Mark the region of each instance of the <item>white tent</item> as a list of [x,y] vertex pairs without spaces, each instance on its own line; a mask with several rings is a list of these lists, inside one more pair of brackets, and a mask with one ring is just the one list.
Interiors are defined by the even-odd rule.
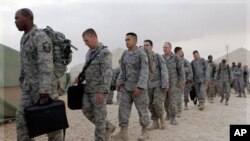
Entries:
[[231,66],[232,62],[235,62],[237,64],[239,61],[240,63],[241,61],[242,65],[246,65],[250,66],[250,51],[244,48],[240,48],[238,49],[237,49],[227,54],[223,55],[223,56],[216,59],[214,61],[217,63],[221,62],[222,59],[227,59],[228,61],[227,60],[228,64],[230,64]]

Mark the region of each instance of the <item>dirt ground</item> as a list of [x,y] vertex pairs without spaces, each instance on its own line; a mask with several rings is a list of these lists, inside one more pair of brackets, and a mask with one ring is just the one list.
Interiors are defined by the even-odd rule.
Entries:
[[[235,93],[231,95],[228,107],[223,104],[219,103],[220,99],[219,97],[216,97],[213,104],[206,102],[206,106],[204,111],[199,111],[197,107],[191,101],[189,104],[189,110],[183,110],[181,118],[177,118],[178,126],[171,125],[168,121],[166,130],[160,130],[150,131],[149,134],[150,136],[149,141],[191,141],[195,140],[202,141],[229,141],[229,124],[250,124],[250,96],[248,93],[246,98],[237,98]],[[85,118],[80,110],[74,111],[67,109],[67,114],[70,127],[66,130],[66,141],[90,141],[94,140],[94,126]],[[141,128],[139,124],[139,120],[137,111],[133,105],[133,108],[130,119],[129,130],[129,136],[130,141],[136,141],[140,134]],[[14,121],[0,125],[0,141],[16,141],[15,121]],[[117,126],[117,128],[114,134],[118,133],[120,129],[118,126],[118,105],[108,105],[108,119]],[[43,141],[47,140],[46,136],[42,136],[35,139],[37,141]],[[66,100],[66,96],[63,96],[60,98]],[[114,102],[116,97],[114,96]]]

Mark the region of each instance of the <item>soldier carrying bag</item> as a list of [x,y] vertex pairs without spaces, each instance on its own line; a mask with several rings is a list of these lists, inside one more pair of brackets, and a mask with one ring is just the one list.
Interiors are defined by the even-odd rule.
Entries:
[[188,94],[190,94],[190,98],[196,106],[197,102],[197,97],[195,89],[194,85],[193,87],[192,85],[190,93]]
[[68,103],[68,105],[69,109],[74,110],[78,110],[82,109],[82,105],[83,97],[84,92],[85,84],[82,84],[82,83],[85,79],[85,72],[88,67],[90,64],[96,57],[101,51],[102,49],[100,50],[95,54],[94,55],[84,66],[81,73],[79,74],[78,79],[78,83],[75,87],[74,85],[69,87],[67,93],[68,99],[67,97]]
[[40,103],[41,99],[39,99],[37,103],[33,105],[28,107],[24,109],[26,124],[27,122],[27,126],[29,133],[30,138],[33,138],[37,136],[59,130],[64,129],[64,138],[65,136],[65,129],[69,127],[66,115],[65,106],[65,105],[64,101],[60,100],[55,100],[55,101],[50,98],[49,98],[47,102],[48,103],[42,104]]

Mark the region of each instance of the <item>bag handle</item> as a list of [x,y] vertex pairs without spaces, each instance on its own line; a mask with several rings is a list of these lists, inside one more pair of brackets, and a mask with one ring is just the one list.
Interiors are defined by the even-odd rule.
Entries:
[[39,98],[38,101],[33,105],[36,105],[37,106],[50,104],[54,101],[49,97],[50,98],[46,99],[47,102],[43,104],[39,103],[42,101],[40,100],[46,100],[44,99]]

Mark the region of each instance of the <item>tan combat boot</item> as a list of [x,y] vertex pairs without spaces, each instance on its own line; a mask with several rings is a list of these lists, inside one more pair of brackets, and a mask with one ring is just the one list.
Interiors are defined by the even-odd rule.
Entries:
[[241,93],[238,93],[240,94],[236,97],[242,97]]
[[150,131],[155,129],[159,129],[160,128],[158,120],[153,120],[153,122],[149,128],[147,129]]
[[167,112],[165,120],[170,120],[170,114],[168,113]]
[[226,99],[225,104],[226,105],[228,105],[228,99]]
[[163,114],[160,118],[161,129],[164,130],[166,126],[164,117]]
[[203,102],[199,103],[200,107],[199,105],[199,109],[200,111],[204,110],[205,106]]
[[213,98],[214,97],[211,97],[210,102],[210,103],[214,103]]
[[170,121],[171,124],[173,125],[177,125],[177,122],[175,116],[171,116]]
[[246,98],[246,96],[244,92],[243,93],[243,97]]
[[188,110],[188,106],[187,102],[185,102],[184,109],[184,110]]
[[122,141],[120,140],[124,141],[128,141],[129,137],[128,136],[128,128],[129,127],[125,126],[120,128],[122,129],[119,131],[120,132],[116,134],[114,138],[115,141]]
[[142,132],[139,138],[138,137],[138,141],[146,141],[149,137],[147,130],[147,127],[146,126],[142,126]]
[[221,98],[220,103],[223,103],[224,97],[223,93],[222,95],[221,93]]
[[109,141],[110,135],[115,131],[116,127],[117,126],[111,125],[113,126],[109,129],[106,129],[105,137],[105,141]]

